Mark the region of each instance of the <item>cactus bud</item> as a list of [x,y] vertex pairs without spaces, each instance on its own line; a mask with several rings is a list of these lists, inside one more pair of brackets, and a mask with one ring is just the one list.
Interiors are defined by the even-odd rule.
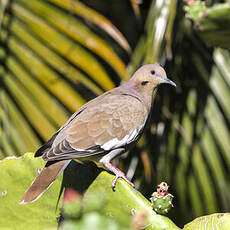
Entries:
[[155,192],[152,194],[150,199],[151,203],[152,206],[155,211],[160,214],[164,214],[168,213],[168,212],[173,206],[172,202],[173,196],[172,194],[168,193],[168,186],[166,182],[163,182],[158,185],[158,187],[157,192]]

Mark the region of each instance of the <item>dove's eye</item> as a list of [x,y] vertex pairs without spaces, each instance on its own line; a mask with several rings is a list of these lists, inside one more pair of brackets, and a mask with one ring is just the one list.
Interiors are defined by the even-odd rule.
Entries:
[[153,76],[155,73],[155,71],[153,70],[150,72]]

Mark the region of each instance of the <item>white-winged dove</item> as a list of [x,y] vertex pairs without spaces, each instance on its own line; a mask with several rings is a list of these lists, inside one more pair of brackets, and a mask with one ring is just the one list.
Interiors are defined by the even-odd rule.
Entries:
[[163,83],[171,84],[176,87],[175,83],[168,79],[164,70],[159,64],[150,64],[141,67],[135,72],[133,76],[128,82],[101,95],[85,104],[76,112],[69,119],[54,135],[50,140],[46,143],[35,153],[35,157],[42,156],[43,160],[47,161],[47,164],[25,193],[21,201],[21,204],[32,202],[38,199],[43,193],[68,165],[72,159],[77,159],[81,161],[93,161],[105,168],[114,173],[115,177],[112,183],[113,189],[118,178],[122,178],[132,185],[123,172],[116,168],[111,162],[111,160],[130,149],[138,140],[142,133],[148,119],[153,98],[155,94],[157,86]]

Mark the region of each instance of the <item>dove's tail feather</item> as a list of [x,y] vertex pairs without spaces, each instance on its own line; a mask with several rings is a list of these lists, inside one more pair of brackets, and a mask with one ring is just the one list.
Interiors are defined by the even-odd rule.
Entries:
[[44,168],[41,172],[35,179],[25,193],[23,197],[20,202],[20,204],[30,203],[35,201],[41,197],[41,196],[49,187],[62,172],[67,166],[70,162],[72,160],[64,160],[60,161],[48,161]]

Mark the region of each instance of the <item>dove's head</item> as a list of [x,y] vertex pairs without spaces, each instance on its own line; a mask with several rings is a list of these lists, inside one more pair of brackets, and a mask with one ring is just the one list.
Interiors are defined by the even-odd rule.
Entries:
[[138,98],[144,103],[145,103],[148,109],[150,110],[152,102],[153,96],[155,95],[157,87],[161,84],[169,84],[175,87],[176,87],[176,84],[172,81],[167,78],[165,70],[160,65],[156,63],[157,64],[151,64],[145,65],[141,67],[137,70],[129,81],[125,84],[122,87],[126,89],[129,94],[133,94],[134,95]]
[[139,91],[145,92],[147,93],[151,93],[153,92],[155,88],[161,84],[169,84],[175,87],[176,87],[176,84],[172,81],[168,79],[165,70],[159,64],[155,63],[156,64],[151,64],[145,65],[139,68],[134,74],[132,78],[132,80],[134,83],[135,87],[137,87]]

